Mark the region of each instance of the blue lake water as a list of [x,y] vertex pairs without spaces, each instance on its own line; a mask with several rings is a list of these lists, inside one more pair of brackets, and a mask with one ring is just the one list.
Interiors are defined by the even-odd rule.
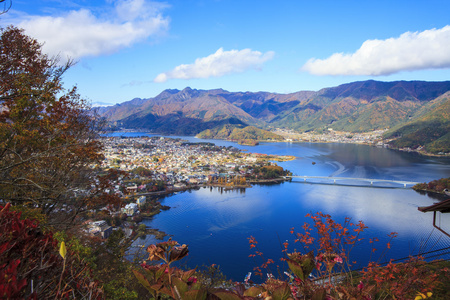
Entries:
[[[428,206],[438,201],[429,196],[420,194],[411,189],[397,188],[384,188],[307,183],[300,179],[272,185],[257,185],[245,190],[223,191],[207,188],[183,192],[163,199],[162,203],[171,207],[169,211],[163,211],[152,219],[144,221],[148,227],[160,229],[182,244],[189,244],[190,254],[185,260],[187,267],[217,264],[229,279],[242,281],[245,275],[262,262],[248,257],[252,252],[249,247],[248,238],[253,235],[258,242],[259,250],[263,252],[266,259],[271,258],[283,268],[278,259],[282,256],[280,244],[288,239],[291,243],[290,251],[301,246],[293,243],[293,237],[289,232],[292,227],[300,231],[308,213],[322,212],[331,215],[335,221],[343,223],[346,216],[356,223],[361,219],[369,228],[364,231],[365,243],[357,246],[352,253],[352,260],[356,260],[359,266],[364,266],[371,259],[377,259],[388,241],[388,234],[395,231],[399,236],[392,241],[392,247],[381,260],[396,259],[449,247],[450,238],[433,228],[433,213],[422,213],[416,209],[420,206]],[[193,142],[206,141],[225,146],[234,146],[240,149],[264,154],[294,155],[298,159],[278,164],[297,175],[384,179],[423,182],[450,176],[450,159],[425,157],[412,153],[406,153],[363,145],[298,143],[263,143],[255,147],[241,146],[230,142],[218,140],[202,140],[191,137],[180,137]],[[438,215],[438,225],[450,232],[450,215]],[[380,241],[376,246],[379,250],[371,257],[371,248],[367,239],[377,236]],[[157,242],[152,236],[135,241],[135,246]],[[431,256],[442,252],[428,254],[429,259],[440,258]],[[143,134],[133,133],[136,137]],[[450,257],[447,250],[446,258]]]

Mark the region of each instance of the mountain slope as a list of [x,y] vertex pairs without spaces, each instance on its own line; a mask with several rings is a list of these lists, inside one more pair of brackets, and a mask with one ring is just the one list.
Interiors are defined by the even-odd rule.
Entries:
[[442,82],[405,81],[391,82],[363,81],[351,83],[321,90],[306,101],[297,105],[290,110],[282,113],[271,121],[273,127],[288,127],[303,131],[322,129],[329,127],[338,130],[354,132],[362,132],[393,127],[406,122],[418,112],[420,108],[430,101],[450,90],[450,81]]
[[416,149],[422,146],[428,153],[443,153],[450,152],[450,92],[448,92],[431,101],[422,107],[417,113],[415,118],[413,118],[408,122],[389,131],[385,136],[387,138],[396,138],[389,144],[394,148],[407,148]]
[[436,98],[441,95],[450,90],[450,81],[442,82],[410,81],[381,82],[379,81],[370,80],[366,81],[356,82],[341,85],[337,87],[322,89],[319,93],[321,96],[329,98],[343,98],[350,97],[367,101],[371,101],[380,97],[390,97],[399,101],[412,100],[425,101],[429,101]]
[[172,134],[195,134],[209,127],[227,123],[236,124],[250,124],[262,126],[263,122],[253,117],[240,108],[232,104],[218,94],[218,90],[206,91],[187,88],[181,91],[177,90],[166,90],[154,98],[146,99],[134,99],[131,101],[116,105],[107,109],[103,109],[99,110],[100,114],[105,117],[116,126],[128,128],[141,128],[155,131],[156,132]]
[[[107,108],[99,108],[99,112],[117,126],[128,128],[142,128],[161,133],[178,134],[196,134],[203,130],[226,124],[235,124],[250,125],[262,128],[274,127],[295,129],[301,131],[322,130],[328,128],[351,132],[363,132],[378,129],[393,128],[398,129],[402,126],[422,117],[429,119],[443,109],[433,110],[442,100],[437,100],[450,90],[450,81],[438,82],[409,81],[382,82],[370,80],[345,84],[336,87],[326,88],[316,92],[304,91],[288,94],[280,94],[265,92],[229,92],[222,89],[206,90],[198,90],[187,88],[183,90],[166,90],[154,98],[133,100]],[[448,120],[448,116],[441,116],[440,119]]]

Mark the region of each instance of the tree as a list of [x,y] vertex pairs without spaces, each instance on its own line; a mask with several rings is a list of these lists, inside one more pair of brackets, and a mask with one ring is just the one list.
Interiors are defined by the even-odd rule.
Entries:
[[[63,89],[61,76],[74,64],[70,61],[60,65],[58,58],[50,58],[41,52],[41,46],[36,40],[24,35],[23,30],[13,27],[1,30],[0,45],[0,132],[0,199],[13,204],[39,208],[42,213],[50,217],[49,221],[55,223],[60,222],[53,217],[63,215],[64,222],[73,221],[75,216],[83,209],[96,204],[104,204],[103,189],[112,181],[108,179],[94,179],[95,175],[91,166],[100,163],[103,158],[101,152],[102,146],[98,138],[103,122],[90,108],[89,104],[78,95],[75,87],[70,90]],[[106,201],[113,200],[110,196]],[[96,184],[97,189],[91,188]]]
[[142,177],[150,177],[154,174],[153,173],[152,171],[141,166],[140,166],[130,171],[133,173],[138,175]]

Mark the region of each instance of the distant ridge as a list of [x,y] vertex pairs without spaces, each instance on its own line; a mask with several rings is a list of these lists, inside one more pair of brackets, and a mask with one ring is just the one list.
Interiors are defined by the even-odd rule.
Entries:
[[[412,124],[424,124],[422,119],[433,120],[434,124],[446,124],[450,119],[450,115],[439,113],[446,108],[449,101],[450,81],[437,82],[415,81],[401,81],[385,82],[370,80],[349,83],[316,91],[303,91],[287,94],[264,92],[229,92],[223,89],[203,90],[192,89],[188,87],[182,90],[172,89],[164,91],[154,98],[143,99],[137,98],[127,102],[108,107],[100,107],[98,111],[115,126],[132,129],[142,128],[160,133],[194,135],[204,130],[228,124],[250,125],[265,129],[276,127],[293,129],[300,131],[321,131],[329,128],[350,132],[364,132],[387,128],[397,132],[396,137],[401,139],[403,135],[398,130],[407,125],[411,128]],[[439,149],[446,149],[447,145],[444,138]]]
[[450,81],[438,82],[414,81],[404,81],[384,82],[371,80],[365,81],[355,82],[341,85],[336,87],[323,89],[323,93],[322,96],[331,98],[344,97],[349,97],[358,98],[370,101],[382,96],[387,96],[400,101],[411,100],[428,101],[436,98],[450,90]]

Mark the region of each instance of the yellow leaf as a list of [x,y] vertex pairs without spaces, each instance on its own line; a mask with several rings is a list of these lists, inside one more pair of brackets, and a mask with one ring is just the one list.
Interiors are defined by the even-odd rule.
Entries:
[[65,259],[67,251],[66,248],[64,240],[61,244],[60,249],[60,255],[61,255],[63,259]]
[[427,295],[424,294],[420,292],[418,292],[416,298],[415,296],[415,300],[419,300],[428,298],[432,296],[432,293],[431,292],[427,292]]

